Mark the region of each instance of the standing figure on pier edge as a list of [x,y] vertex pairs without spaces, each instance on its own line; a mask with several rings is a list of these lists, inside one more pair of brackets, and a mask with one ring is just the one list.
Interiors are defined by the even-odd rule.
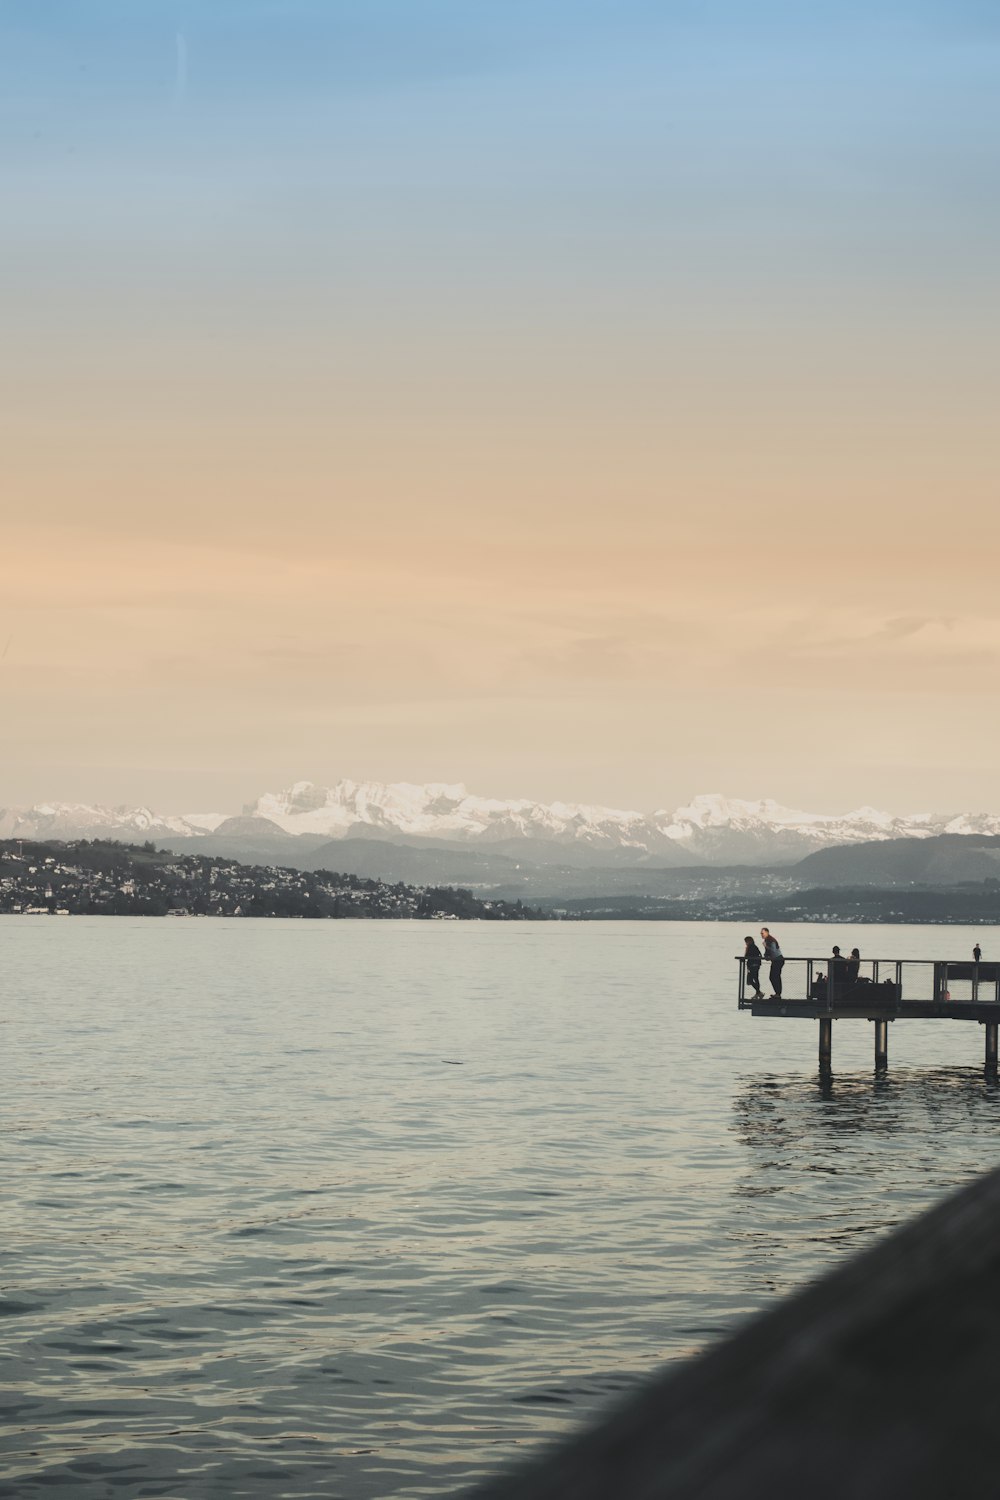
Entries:
[[851,984],[856,984],[858,980],[860,965],[860,953],[858,948],[851,949],[851,957],[846,963],[846,974],[847,982]]
[[764,998],[759,981],[759,975],[762,959],[762,952],[751,936],[745,936],[746,977],[748,983],[753,989],[757,1000]]
[[782,995],[782,983],[781,972],[785,961],[776,938],[772,935],[767,927],[762,927],[761,936],[764,943],[764,958],[770,963],[769,978],[775,998],[781,999]]
[[973,949],[973,959],[976,966],[980,963],[982,955],[982,951],[980,946],[977,941]]
[[843,958],[841,948],[835,944],[832,949],[832,955],[829,961],[830,978],[836,986],[846,982],[847,961]]

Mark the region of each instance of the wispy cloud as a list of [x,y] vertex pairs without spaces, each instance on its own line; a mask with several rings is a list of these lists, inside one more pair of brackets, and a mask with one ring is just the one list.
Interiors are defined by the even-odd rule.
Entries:
[[994,645],[1000,648],[1000,620],[939,615],[906,615],[880,619],[859,618],[835,633],[826,633],[803,620],[792,630],[787,628],[782,635],[782,647],[791,657],[837,659],[876,658],[881,655],[908,654],[912,649],[932,653],[965,652],[971,648],[982,650]]
[[946,630],[951,630],[956,622],[954,617],[934,616],[905,616],[888,620],[874,630],[868,639],[872,641],[892,641],[910,638],[932,627],[940,627]]

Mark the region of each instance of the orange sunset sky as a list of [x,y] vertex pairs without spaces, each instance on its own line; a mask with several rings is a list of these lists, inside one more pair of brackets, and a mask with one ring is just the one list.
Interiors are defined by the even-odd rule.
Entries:
[[0,6],[4,116],[3,546],[0,550],[0,804],[69,799],[226,810],[296,778],[464,781],[479,793],[657,808],[712,789],[822,810],[1000,810],[996,765],[1000,631],[997,477],[1000,21],[978,4],[519,4],[401,3],[11,4]]

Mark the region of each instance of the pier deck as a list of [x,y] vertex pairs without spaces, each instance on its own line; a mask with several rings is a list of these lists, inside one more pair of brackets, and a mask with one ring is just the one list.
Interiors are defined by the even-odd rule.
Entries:
[[[1000,964],[935,960],[863,959],[855,976],[844,959],[807,957],[787,958],[782,971],[782,994],[757,998],[747,983],[746,958],[739,956],[738,1007],[760,1017],[819,1020],[819,1055],[821,1071],[830,1068],[833,1019],[864,1019],[875,1023],[875,1057],[877,1069],[887,1066],[888,1023],[900,1019],[941,1019],[977,1022],[985,1027],[985,1064],[988,1071],[996,1072],[1000,1029]],[[762,964],[759,981],[762,989],[769,990],[769,964]]]

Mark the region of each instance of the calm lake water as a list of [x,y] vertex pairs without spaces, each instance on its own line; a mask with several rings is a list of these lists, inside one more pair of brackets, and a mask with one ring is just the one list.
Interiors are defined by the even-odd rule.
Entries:
[[[37,1495],[64,1487],[75,1497],[372,1497],[450,1495],[599,1408],[663,1361],[681,1359],[1000,1159],[1000,1092],[982,1078],[982,1028],[953,1022],[900,1022],[890,1028],[890,1075],[872,1077],[872,1026],[859,1021],[834,1026],[834,1085],[817,1086],[815,1022],[755,1020],[735,1010],[735,963],[742,930],[709,924],[497,924],[4,918],[0,925],[4,977],[0,1012],[3,1226],[0,1286],[1,1496]],[[889,956],[966,958],[977,934],[971,928],[781,928],[785,953],[827,953],[833,941]]]

